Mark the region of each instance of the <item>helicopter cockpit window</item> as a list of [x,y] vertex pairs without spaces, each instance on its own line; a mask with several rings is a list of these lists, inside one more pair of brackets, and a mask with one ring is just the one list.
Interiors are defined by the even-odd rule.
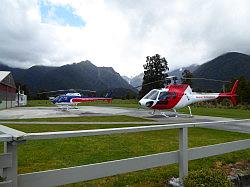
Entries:
[[176,92],[172,92],[172,98],[176,98]]
[[158,90],[151,90],[150,92],[143,97],[143,99],[147,99],[156,100],[157,97],[159,92]]
[[160,93],[158,99],[159,100],[166,100],[168,97],[168,92],[164,91]]
[[158,99],[159,100],[166,100],[170,98],[176,98],[176,93],[174,92],[169,92],[164,91],[160,92]]
[[63,97],[59,97],[58,102],[62,102],[63,101]]
[[61,96],[57,96],[54,100],[58,100],[60,97]]

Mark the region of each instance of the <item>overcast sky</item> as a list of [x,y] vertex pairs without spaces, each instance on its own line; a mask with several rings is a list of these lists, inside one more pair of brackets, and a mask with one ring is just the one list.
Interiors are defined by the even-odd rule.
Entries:
[[230,51],[235,51],[250,54],[250,0],[209,0],[205,1],[195,0],[101,0],[1,0],[0,5],[0,61],[11,66],[28,68],[33,65],[48,65],[59,66],[65,64],[87,60],[98,66],[111,66],[122,75],[133,76],[143,71],[143,65],[147,56],[151,56],[157,53],[165,57],[169,63],[170,70],[195,63],[200,64],[212,59],[221,54]]

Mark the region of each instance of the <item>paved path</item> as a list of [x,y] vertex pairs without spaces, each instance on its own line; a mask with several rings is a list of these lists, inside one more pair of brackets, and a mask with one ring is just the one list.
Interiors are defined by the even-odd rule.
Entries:
[[[69,111],[63,111],[55,107],[26,107],[14,108],[0,111],[0,119],[18,119],[41,118],[62,117],[97,116],[123,115],[125,115],[155,120],[157,122],[95,122],[58,122],[54,123],[46,122],[14,122],[21,124],[27,124],[31,123],[36,124],[131,124],[135,123],[140,124],[167,124],[186,123],[193,122],[200,123],[198,122],[217,121],[229,121],[233,119],[227,118],[216,117],[204,116],[195,116],[192,118],[189,117],[189,115],[181,114],[179,118],[173,117],[166,118],[158,113],[154,116],[151,115],[149,110],[135,109],[115,107],[86,106],[80,106],[78,110],[74,109]],[[250,121],[248,122],[237,122],[228,124],[224,124],[208,126],[207,127],[211,128],[248,133],[250,133]],[[173,113],[169,112],[168,114],[173,116]]]
[[0,124],[47,124],[56,125],[73,124],[79,124],[92,125],[109,124],[136,124],[145,125],[149,125],[164,124],[164,123],[156,121],[148,122],[40,122],[36,121],[32,122],[22,121],[23,122],[17,121],[0,121]]

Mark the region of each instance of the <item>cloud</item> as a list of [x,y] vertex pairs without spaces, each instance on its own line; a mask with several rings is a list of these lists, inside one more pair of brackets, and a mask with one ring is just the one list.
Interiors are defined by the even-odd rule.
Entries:
[[[12,66],[23,67],[28,67],[35,64],[52,65],[59,65],[76,62],[87,59],[99,66],[111,66],[120,73],[131,76],[139,73],[143,71],[142,65],[146,62],[144,57],[158,53],[165,57],[169,63],[170,70],[195,63],[203,63],[223,53],[230,51],[237,51],[249,54],[249,49],[250,35],[249,31],[250,27],[248,23],[250,19],[250,2],[246,0],[238,1],[234,0],[208,1],[200,1],[196,0],[184,1],[180,0],[172,1],[157,0],[153,1],[149,0],[126,1],[120,0],[86,0],[82,1],[58,0],[46,0],[42,1],[32,0],[28,2],[24,0],[14,1],[2,0],[0,10],[1,15],[0,20],[0,61],[4,62]],[[68,7],[72,14],[84,20],[84,25],[79,27],[58,23],[61,18],[52,14],[47,16],[47,21],[43,21],[40,8],[41,2],[52,7]]]

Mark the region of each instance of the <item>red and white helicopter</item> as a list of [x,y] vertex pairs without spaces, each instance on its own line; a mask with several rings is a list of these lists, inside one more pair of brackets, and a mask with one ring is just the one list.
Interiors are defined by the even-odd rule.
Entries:
[[[239,82],[237,79],[230,92],[220,93],[203,93],[193,92],[191,88],[188,84],[176,84],[176,81],[172,84],[168,85],[165,87],[161,89],[154,89],[152,90],[147,94],[139,101],[139,105],[144,108],[147,108],[155,110],[161,110],[172,109],[175,113],[176,118],[177,116],[176,110],[187,106],[189,110],[190,116],[192,116],[192,114],[191,109],[189,105],[193,103],[204,101],[212,100],[222,98],[226,98],[230,99],[233,105],[237,105],[236,93],[235,93]],[[171,76],[170,79],[174,78],[175,81],[176,77]],[[163,113],[161,114],[165,116],[168,117],[170,116],[167,116]]]

